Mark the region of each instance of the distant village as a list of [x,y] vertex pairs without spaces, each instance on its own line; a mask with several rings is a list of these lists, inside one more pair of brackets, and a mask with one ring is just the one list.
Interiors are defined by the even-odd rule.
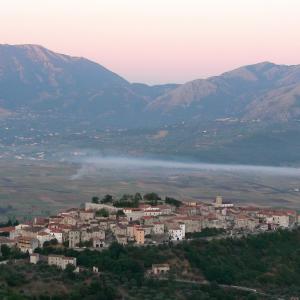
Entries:
[[[82,208],[71,208],[56,215],[45,218],[36,217],[32,222],[21,223],[15,226],[4,227],[0,228],[0,246],[16,247],[22,252],[30,254],[30,262],[36,264],[40,259],[39,254],[35,253],[36,249],[45,247],[51,244],[61,247],[66,247],[80,251],[87,248],[100,251],[107,248],[114,242],[124,245],[130,244],[138,246],[155,245],[197,238],[201,232],[213,230],[219,234],[212,238],[243,236],[244,235],[276,230],[280,228],[292,228],[298,225],[300,218],[295,210],[271,209],[256,207],[242,207],[229,202],[225,202],[221,196],[217,196],[215,200],[210,203],[188,200],[181,201],[171,198],[161,199],[153,193],[143,197],[139,194],[126,198],[121,201],[114,202],[112,196],[108,195],[101,200],[95,197]],[[48,264],[64,269],[69,265],[76,267],[76,258],[66,257],[59,255],[48,255],[47,260]],[[167,265],[158,266],[162,272],[169,270]],[[154,273],[159,272],[154,265]]]

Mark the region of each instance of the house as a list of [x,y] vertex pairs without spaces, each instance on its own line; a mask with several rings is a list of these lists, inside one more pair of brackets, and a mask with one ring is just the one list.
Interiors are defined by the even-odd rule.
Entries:
[[51,234],[50,234],[46,232],[38,232],[37,235],[37,239],[39,242],[39,246],[42,247],[43,247],[43,246],[46,241],[50,241],[52,238]]
[[95,211],[93,210],[80,210],[79,215],[80,220],[83,221],[88,221],[94,219],[95,215]]
[[33,253],[31,254],[30,255],[30,263],[32,264],[36,264],[38,263],[40,259],[40,255],[37,253]]
[[185,206],[197,206],[197,201],[191,200],[186,199],[186,200],[181,201],[183,202]]
[[145,233],[144,229],[141,228],[137,226],[134,229],[134,238],[137,244],[144,244],[145,240]]
[[144,231],[145,236],[150,235],[151,235],[153,227],[152,225],[141,225],[140,228],[142,228]]
[[59,242],[57,243],[63,243],[64,239],[64,235],[62,230],[60,229],[52,229],[50,232],[51,239],[55,239]]
[[126,234],[129,239],[134,239],[134,231],[135,225],[128,225],[127,228],[127,230]]
[[159,207],[152,207],[150,208],[149,208],[145,210],[144,211],[144,216],[155,216],[153,217],[157,216],[162,215],[162,212]]
[[175,208],[174,206],[168,205],[158,205],[157,207],[160,209],[161,213],[161,214],[165,215],[172,214],[174,212]]
[[9,226],[11,227],[4,227],[0,228],[0,234],[5,236],[7,237],[14,238],[14,236],[11,237],[11,234],[15,232],[15,227],[13,226]]
[[185,224],[185,232],[189,232],[187,233],[194,232],[200,232],[202,229],[202,220],[201,216],[193,216],[195,217],[187,216],[179,216],[172,219],[172,221],[177,223],[180,222]]
[[112,224],[111,227],[112,232],[116,235],[126,235],[127,233],[127,226],[117,223],[118,224]]
[[218,216],[214,214],[212,214],[211,213],[202,218],[202,228],[221,228],[226,229],[227,225],[226,223],[226,219],[216,217]]
[[70,230],[68,234],[69,246],[70,248],[74,248],[77,247],[81,240],[81,233],[79,229],[73,229],[75,230]]
[[274,212],[272,216],[273,222],[273,224],[275,224],[279,226],[284,228],[288,228],[290,224],[290,219],[289,215],[284,212]]
[[152,229],[152,233],[155,235],[164,234],[164,231],[165,227],[164,223],[158,222],[154,222],[153,225]]
[[169,264],[153,264],[152,267],[151,273],[155,275],[162,275],[168,273],[170,271],[170,267]]
[[158,217],[148,216],[143,216],[140,220],[141,224],[147,225],[151,225],[154,223],[152,222],[156,222],[158,221]]
[[128,220],[129,221],[133,221],[140,220],[144,215],[144,211],[142,209],[138,208],[124,208],[123,211],[125,214]]
[[174,223],[170,223],[166,226],[168,226],[168,229],[169,239],[174,241],[183,240],[185,237],[185,224],[183,223],[177,223],[179,224]]
[[66,257],[62,255],[49,255],[48,258],[48,265],[52,265],[56,266],[61,269],[64,270],[65,270],[68,265],[72,265],[75,267],[77,266],[77,262],[76,258],[72,257]]
[[24,252],[33,253],[35,249],[39,247],[39,242],[37,239],[28,237],[23,237],[21,236],[17,238],[17,247],[19,248],[21,252]]
[[196,206],[182,206],[177,209],[177,213],[181,214],[182,215],[190,216],[194,216],[198,214],[199,214],[199,208]]
[[33,238],[37,238],[38,233],[44,231],[45,229],[46,228],[40,226],[32,227],[34,226],[30,226],[23,228],[19,230],[19,235],[25,237]]
[[291,222],[290,220],[295,218],[291,216],[290,215],[287,211],[266,210],[262,210],[264,211],[261,211],[256,215],[268,224],[273,225],[271,224],[276,225],[280,227],[287,228],[290,226]]
[[59,216],[50,216],[49,219],[49,224],[53,223],[57,223],[60,224],[63,219],[63,217]]
[[105,238],[105,231],[101,229],[98,227],[91,227],[93,228],[84,229],[86,230],[81,230],[81,234],[80,241],[84,242],[85,241],[89,241],[95,239],[99,239],[104,240]]
[[78,225],[77,224],[78,219],[71,215],[63,215],[62,213],[63,220],[62,218],[61,224],[69,225],[74,226]]

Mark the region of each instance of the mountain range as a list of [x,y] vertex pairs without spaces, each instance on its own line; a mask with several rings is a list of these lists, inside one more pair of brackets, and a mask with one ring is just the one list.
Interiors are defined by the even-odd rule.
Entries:
[[[59,54],[37,45],[0,45],[0,120],[11,120],[19,122],[19,131],[26,127],[60,128],[64,127],[80,129],[91,127],[100,130],[110,129],[141,130],[158,130],[155,140],[161,141],[156,147],[165,147],[168,152],[167,144],[179,149],[180,145],[175,141],[181,141],[183,135],[192,149],[201,152],[208,145],[215,147],[218,142],[214,141],[213,134],[207,143],[199,143],[199,137],[204,131],[216,132],[216,128],[224,127],[231,128],[225,135],[231,137],[222,144],[222,148],[231,143],[235,143],[233,131],[243,128],[243,138],[259,134],[270,134],[279,126],[282,138],[286,132],[286,128],[297,128],[300,117],[300,65],[287,66],[266,62],[246,66],[206,79],[198,79],[182,84],[168,84],[151,86],[140,83],[131,83],[115,73],[88,59]],[[167,128],[166,133],[160,133]]]
[[145,84],[131,83],[100,65],[87,59],[59,54],[37,45],[0,45],[0,106],[2,111],[13,111],[23,108],[38,112],[50,110],[76,114],[87,117],[105,118],[110,125],[119,117],[124,119],[123,126],[132,118],[144,120],[155,116],[153,126],[162,118],[169,123],[178,121],[199,120],[213,120],[221,118],[238,118],[244,121],[257,119],[264,121],[280,122],[298,119],[300,115],[300,65],[293,66],[279,65],[267,62],[242,67],[223,74],[205,79],[199,79],[180,85],[172,84],[149,86]]

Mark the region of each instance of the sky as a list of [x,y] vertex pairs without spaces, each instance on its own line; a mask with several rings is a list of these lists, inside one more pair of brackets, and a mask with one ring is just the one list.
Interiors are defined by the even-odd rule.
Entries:
[[230,70],[239,66],[264,61],[270,61],[280,64],[300,64],[300,0],[294,0],[0,0],[0,44],[38,44],[60,53],[89,58],[101,64],[132,82],[142,82],[153,84],[174,82],[181,83],[198,78],[204,78]]

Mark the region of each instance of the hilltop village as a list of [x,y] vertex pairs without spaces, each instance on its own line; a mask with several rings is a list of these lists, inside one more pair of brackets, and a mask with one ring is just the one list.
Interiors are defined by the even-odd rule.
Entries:
[[[300,219],[296,211],[237,206],[232,203],[226,202],[219,196],[211,203],[186,200],[181,201],[167,197],[163,201],[155,192],[142,196],[138,194],[133,196],[124,195],[121,200],[115,201],[112,196],[107,195],[101,200],[95,197],[82,208],[71,208],[56,215],[45,218],[36,217],[32,222],[21,223],[15,226],[4,227],[0,228],[0,246],[16,247],[22,252],[31,254],[29,259],[33,263],[38,263],[39,255],[35,253],[35,249],[53,245],[70,248],[80,251],[85,248],[100,250],[107,248],[114,242],[124,245],[129,244],[138,246],[151,245],[157,245],[202,237],[207,233],[206,238],[214,238],[208,236],[213,234],[217,237],[238,236],[276,230],[280,228],[293,228],[299,223]],[[64,269],[70,264],[76,266],[76,258],[52,255],[48,257],[48,264],[57,266]],[[166,265],[161,268],[168,268]]]

